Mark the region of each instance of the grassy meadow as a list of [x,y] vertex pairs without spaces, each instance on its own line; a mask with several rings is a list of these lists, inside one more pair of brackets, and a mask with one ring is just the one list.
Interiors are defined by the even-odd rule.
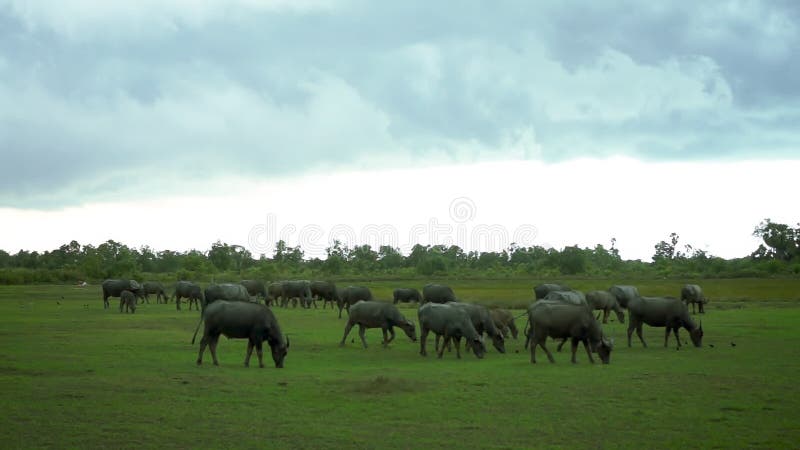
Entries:
[[[275,368],[265,346],[266,369],[242,366],[247,341],[221,339],[218,349],[220,367],[213,367],[209,351],[202,367],[195,366],[198,346],[189,344],[200,314],[162,304],[141,304],[134,315],[118,313],[118,299],[111,299],[112,309],[103,310],[99,286],[0,286],[0,405],[0,440],[5,448],[441,448],[794,448],[800,440],[800,395],[796,387],[800,366],[797,326],[800,322],[800,280],[753,280],[704,280],[700,282],[711,301],[703,318],[704,348],[663,346],[664,329],[645,328],[646,350],[635,340],[632,348],[626,347],[624,325],[612,321],[603,327],[616,341],[610,365],[591,365],[580,347],[577,365],[570,364],[568,349],[555,354],[556,364],[550,364],[540,349],[537,354],[538,364],[532,365],[521,341],[508,340],[505,356],[490,348],[482,361],[468,354],[458,361],[452,352],[439,361],[435,356],[420,357],[418,343],[411,343],[400,331],[389,349],[380,347],[380,330],[367,331],[368,349],[361,348],[355,328],[343,349],[338,346],[345,322],[330,310],[274,309],[283,329],[292,339],[284,370]],[[449,281],[461,299],[520,308],[531,301],[532,281]],[[682,281],[635,281],[643,295],[678,295]],[[379,298],[389,299],[392,287],[419,285],[413,281],[367,283]],[[567,280],[577,289],[600,289],[625,280]],[[415,306],[403,305],[400,309],[416,322]]]

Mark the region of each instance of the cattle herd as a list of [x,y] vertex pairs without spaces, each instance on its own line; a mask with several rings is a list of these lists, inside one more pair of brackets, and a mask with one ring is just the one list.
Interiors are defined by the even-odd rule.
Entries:
[[545,344],[548,337],[561,341],[558,350],[570,339],[572,355],[571,360],[575,364],[577,348],[582,342],[590,362],[594,363],[593,353],[605,364],[609,363],[614,341],[603,333],[601,323],[606,324],[610,313],[614,312],[619,322],[625,323],[625,309],[628,313],[627,339],[630,348],[632,333],[636,332],[643,346],[647,346],[642,334],[643,324],[665,328],[665,348],[672,332],[680,349],[679,328],[685,328],[696,348],[702,345],[702,323],[696,325],[689,312],[689,304],[703,314],[707,301],[698,285],[688,284],[682,288],[680,298],[641,296],[635,286],[620,285],[584,293],[559,284],[540,284],[533,288],[535,300],[524,313],[516,317],[509,311],[459,301],[450,286],[428,283],[421,291],[411,288],[398,288],[393,291],[393,303],[375,300],[369,288],[360,286],[337,287],[333,282],[294,280],[267,284],[257,280],[244,280],[239,283],[212,284],[203,289],[193,282],[178,281],[172,296],[168,297],[162,283],[130,280],[105,280],[102,285],[104,307],[109,308],[109,297],[120,297],[120,310],[135,313],[137,302],[149,302],[149,295],[156,295],[156,303],[174,301],[179,311],[182,299],[202,312],[192,340],[194,344],[200,325],[205,324],[197,360],[199,366],[207,346],[210,350],[214,364],[218,364],[216,348],[219,337],[249,339],[244,366],[248,366],[254,347],[262,368],[262,345],[265,340],[270,346],[275,367],[282,368],[289,348],[289,338],[282,333],[277,320],[270,307],[318,308],[317,301],[322,301],[322,309],[337,306],[339,319],[344,309],[348,315],[340,345],[344,346],[351,329],[358,325],[361,344],[367,348],[366,329],[381,328],[383,335],[382,346],[388,346],[395,338],[394,326],[400,328],[412,342],[417,342],[417,326],[400,312],[395,304],[415,302],[419,304],[418,313],[420,352],[425,357],[428,333],[435,333],[435,346],[439,358],[454,344],[458,359],[462,337],[465,342],[465,350],[482,359],[486,351],[485,334],[499,353],[505,353],[505,339],[519,337],[515,319],[527,316],[524,332],[525,348],[530,347],[531,362],[535,364],[537,346],[545,352],[550,362],[555,360]]

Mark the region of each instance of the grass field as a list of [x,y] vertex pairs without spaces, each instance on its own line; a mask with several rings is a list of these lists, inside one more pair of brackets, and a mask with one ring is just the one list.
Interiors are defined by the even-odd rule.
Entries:
[[[284,331],[292,337],[285,369],[275,369],[266,350],[267,368],[243,368],[246,341],[222,339],[219,346],[220,367],[213,367],[209,353],[202,368],[195,365],[198,347],[189,344],[199,313],[175,310],[174,305],[141,305],[135,315],[119,314],[118,303],[103,311],[98,287],[20,286],[0,287],[0,404],[0,441],[4,448],[139,448],[547,448],[794,448],[800,440],[800,396],[796,387],[800,370],[797,326],[800,322],[800,284],[794,280],[713,280],[702,282],[711,301],[703,318],[704,348],[664,348],[662,329],[644,329],[650,348],[626,347],[624,325],[613,322],[603,327],[617,341],[610,365],[590,365],[581,349],[576,366],[569,363],[569,352],[555,354],[557,362],[550,365],[540,350],[538,365],[532,365],[520,342],[509,341],[503,356],[491,349],[484,360],[447,354],[443,360],[418,355],[419,347],[398,331],[397,341],[388,349],[380,348],[380,330],[369,330],[367,350],[357,342],[338,347],[345,322],[329,310],[274,309]],[[461,298],[492,304],[524,305],[529,302],[531,282],[450,282]],[[643,294],[673,294],[682,283],[659,281],[637,283]],[[602,288],[622,280],[570,282],[580,289]],[[372,283],[378,297],[387,298],[390,288],[405,283]],[[415,308],[406,306],[403,313],[416,320]]]

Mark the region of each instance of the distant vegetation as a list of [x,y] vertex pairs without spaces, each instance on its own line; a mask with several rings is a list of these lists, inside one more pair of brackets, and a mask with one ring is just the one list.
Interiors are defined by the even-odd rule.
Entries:
[[435,245],[431,246],[415,245],[407,256],[392,246],[381,246],[376,250],[365,244],[350,248],[338,241],[326,249],[326,258],[305,259],[302,248],[289,246],[279,240],[272,256],[255,257],[243,246],[214,242],[208,251],[193,250],[182,252],[167,250],[157,251],[147,246],[136,249],[111,240],[94,247],[73,241],[54,250],[41,253],[22,250],[12,255],[0,249],[0,284],[52,283],[74,283],[79,280],[96,281],[107,278],[157,279],[168,281],[183,279],[197,280],[254,278],[268,280],[294,278],[317,279],[340,279],[479,278],[562,278],[566,277],[597,278],[619,277],[630,278],[730,278],[800,275],[800,224],[795,228],[764,219],[752,233],[764,242],[749,256],[727,260],[681,243],[677,232],[655,244],[652,262],[621,259],[613,238],[609,249],[598,243],[593,249],[568,246],[560,250],[538,246],[520,247],[513,244],[501,252],[466,252],[457,246]]

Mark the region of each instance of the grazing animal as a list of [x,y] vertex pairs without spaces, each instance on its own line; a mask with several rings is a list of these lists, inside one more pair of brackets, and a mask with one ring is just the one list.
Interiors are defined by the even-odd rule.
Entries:
[[627,332],[628,342],[628,347],[631,347],[631,336],[635,329],[638,336],[644,347],[647,347],[642,334],[642,327],[644,323],[654,327],[666,327],[664,346],[667,348],[670,331],[674,332],[678,348],[682,347],[681,342],[677,331],[682,327],[688,331],[695,347],[701,347],[703,334],[702,324],[698,327],[690,317],[687,305],[677,298],[669,297],[640,297],[632,300],[628,303],[629,321]]
[[405,318],[393,304],[377,301],[359,301],[350,307],[348,321],[345,327],[343,337],[339,345],[344,347],[346,338],[354,325],[359,324],[359,335],[362,341],[364,348],[368,348],[365,338],[365,330],[368,328],[381,328],[383,333],[383,340],[382,345],[387,348],[389,343],[395,339],[395,333],[393,327],[397,326],[402,329],[405,333],[413,342],[417,342],[416,333],[416,328],[413,322]]
[[[548,301],[559,302],[567,304],[586,307],[591,312],[591,308],[583,293],[576,291],[551,291],[542,299]],[[557,351],[560,353],[568,338],[563,338],[557,347]],[[528,339],[525,346],[526,349],[529,342]]]
[[537,345],[542,347],[551,363],[555,362],[551,353],[545,346],[547,336],[556,339],[572,339],[572,353],[571,362],[576,364],[576,355],[578,343],[582,342],[586,350],[590,362],[594,363],[592,352],[597,351],[603,364],[608,364],[610,360],[610,353],[613,347],[613,342],[604,337],[599,323],[590,309],[585,306],[543,299],[532,304],[528,309],[528,319],[531,327],[527,337],[531,344],[531,363],[536,363],[535,353]]
[[144,282],[142,284],[144,296],[144,300],[149,303],[149,294],[156,294],[156,303],[167,303],[168,297],[166,293],[163,285],[159,282]]
[[212,284],[207,287],[204,292],[204,297],[201,303],[205,311],[206,306],[218,300],[236,301],[245,302],[250,302],[251,300],[250,296],[245,287],[240,284],[222,283],[224,284]]
[[[282,296],[281,305],[285,307],[289,305],[290,300],[296,309],[299,300],[301,308],[310,308],[313,301],[310,288],[310,282],[305,280],[282,281]],[[316,302],[313,307],[317,307]]]
[[359,301],[373,301],[373,296],[369,288],[360,286],[349,286],[339,291],[339,299],[337,303],[339,310],[339,318],[341,318],[341,314],[343,309],[347,310],[348,314],[349,314],[350,307]]
[[175,300],[177,310],[181,310],[181,299],[186,297],[189,307],[191,311],[193,303],[198,311],[203,303],[204,296],[202,288],[197,284],[187,281],[178,281],[175,286],[175,290],[172,296]]
[[464,309],[446,304],[426,303],[419,308],[418,314],[420,329],[420,354],[426,357],[426,342],[428,333],[432,331],[437,335],[444,336],[445,340],[438,353],[438,358],[442,358],[445,347],[449,345],[451,340],[455,340],[457,358],[461,359],[460,352],[460,341],[462,337],[471,342],[473,352],[477,358],[482,359],[485,352],[485,348],[483,340],[474,327],[468,313]]
[[614,285],[607,290],[616,298],[619,305],[623,308],[628,308],[628,303],[632,300],[640,297],[640,295],[637,288],[633,286],[627,285]]
[[591,291],[586,294],[586,300],[592,310],[601,310],[597,317],[599,320],[600,314],[603,314],[603,324],[608,323],[608,317],[611,311],[615,312],[617,319],[620,323],[624,323],[625,319],[624,312],[616,297],[608,291],[597,290],[595,291]]
[[257,280],[243,280],[239,283],[246,288],[248,294],[252,297],[256,297],[256,301],[257,303],[259,298],[263,299],[265,305],[269,305],[269,294],[266,286],[263,281]]
[[422,297],[420,293],[417,289],[411,288],[398,288],[393,290],[393,303],[396,304],[399,302],[405,302],[403,303],[413,302],[422,303]]
[[695,314],[695,305],[698,304],[699,313],[704,314],[704,305],[709,302],[704,295],[699,285],[693,284],[686,284],[681,290],[681,300],[686,304],[692,304],[692,314]]
[[568,286],[559,284],[545,283],[537,285],[533,288],[535,296],[537,300],[545,298],[550,292],[561,291],[569,291],[573,290]]
[[104,308],[105,309],[109,308],[109,304],[108,297],[119,297],[123,290],[127,290],[133,293],[138,298],[144,298],[144,293],[142,287],[137,281],[133,280],[108,279],[103,281],[101,286],[102,288]]
[[333,309],[338,302],[338,292],[335,283],[328,281],[313,281],[310,285],[310,289],[312,298],[321,299],[323,302],[323,309],[325,309],[330,301],[331,308]]
[[490,313],[494,322],[496,327],[502,332],[504,337],[507,338],[510,332],[511,336],[516,340],[518,337],[518,330],[515,323],[515,319],[511,312],[505,309],[497,308],[499,309],[491,309]]
[[[268,289],[268,297],[270,302],[277,306],[282,303],[283,289],[282,291],[283,282],[274,282],[269,284]],[[281,303],[278,302],[281,300]]]
[[192,340],[193,345],[200,325],[205,322],[204,332],[200,342],[200,348],[196,364],[201,366],[204,349],[209,346],[212,356],[214,365],[219,365],[216,353],[216,349],[220,334],[232,339],[248,339],[247,351],[244,363],[245,367],[249,367],[249,362],[254,346],[256,350],[260,367],[264,368],[262,344],[266,340],[271,349],[272,357],[276,368],[282,368],[289,348],[289,339],[282,334],[277,320],[271,310],[264,304],[236,301],[216,300],[205,308]]
[[126,312],[135,313],[137,300],[136,295],[132,292],[128,290],[123,290],[120,294],[120,313],[124,312],[123,311],[123,305]]
[[[492,340],[493,345],[499,353],[505,353],[504,338],[502,334],[494,323],[488,309],[484,306],[475,304],[458,302],[449,302],[446,304],[461,308],[467,312],[474,327],[481,337],[485,332]],[[472,348],[468,340],[465,346],[467,350]]]
[[423,303],[427,303],[431,302],[436,303],[444,303],[457,301],[452,288],[446,285],[436,284],[428,284],[423,287],[423,291],[422,295],[423,299]]

